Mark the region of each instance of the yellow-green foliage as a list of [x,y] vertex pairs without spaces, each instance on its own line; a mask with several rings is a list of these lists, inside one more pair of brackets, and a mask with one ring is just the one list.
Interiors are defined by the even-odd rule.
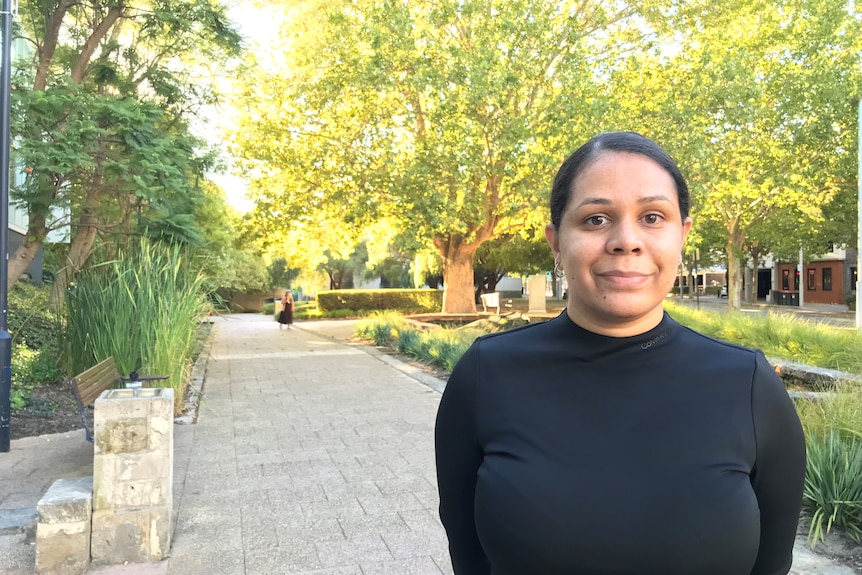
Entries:
[[791,314],[770,313],[764,314],[735,313],[731,314],[690,308],[665,301],[665,307],[672,317],[682,324],[707,335],[733,343],[762,350],[767,356],[790,360],[810,365],[862,374],[862,337],[854,329],[844,329],[829,325],[809,322]]
[[439,290],[421,289],[376,289],[372,290],[342,290],[322,291],[317,293],[317,303],[320,311],[329,311],[341,309],[347,309],[356,311],[367,310],[435,311],[441,309],[443,292]]

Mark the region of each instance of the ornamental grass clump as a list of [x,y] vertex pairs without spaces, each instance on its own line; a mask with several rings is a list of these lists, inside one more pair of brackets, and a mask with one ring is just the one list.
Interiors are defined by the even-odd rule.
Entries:
[[404,327],[399,330],[396,345],[398,352],[416,359],[423,357],[424,353],[424,345],[422,341],[422,333],[416,329],[408,327]]
[[355,333],[357,337],[372,340],[376,346],[386,346],[391,345],[398,329],[404,325],[404,321],[398,314],[391,312],[376,312],[367,319],[360,321],[355,328]]
[[834,526],[857,542],[862,534],[862,391],[857,384],[847,382],[839,385],[818,401],[797,400],[797,408],[805,431],[807,451],[806,475],[803,497],[803,513],[811,519],[809,538],[813,545],[823,540]]
[[823,434],[806,433],[807,449],[807,462],[803,500],[803,512],[812,518],[808,537],[813,546],[824,539],[834,526],[858,543],[862,534],[862,437],[845,435],[834,428]]
[[468,328],[449,329],[445,328],[422,330],[413,327],[396,313],[388,312],[378,314],[358,324],[355,333],[358,337],[374,341],[376,345],[394,345],[399,353],[450,372],[463,354],[476,338],[486,332],[478,329]]
[[139,371],[148,374],[169,375],[165,385],[175,389],[175,411],[182,411],[185,389],[188,384],[193,351],[195,346],[199,323],[206,313],[207,307],[202,274],[194,267],[188,254],[180,248],[141,240],[140,244],[119,254],[115,259],[79,272],[76,285],[67,294],[65,337],[67,370],[74,375],[110,356],[114,357],[121,374]]
[[422,338],[427,340],[427,355],[426,362],[451,372],[458,361],[480,333],[473,330],[442,329],[423,333]]

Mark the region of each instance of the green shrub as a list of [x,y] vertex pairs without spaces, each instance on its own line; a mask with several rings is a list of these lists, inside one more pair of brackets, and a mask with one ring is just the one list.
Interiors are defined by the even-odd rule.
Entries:
[[845,298],[845,302],[848,307],[849,311],[856,311],[856,292],[852,292]]
[[805,483],[803,497],[803,511],[811,517],[811,526],[808,534],[812,544],[824,540],[827,533],[835,526],[858,543],[862,534],[862,439],[857,435],[842,434],[839,430],[833,429],[824,434],[807,433],[807,459]]
[[9,332],[14,342],[25,343],[30,349],[39,349],[52,346],[56,346],[59,321],[56,314],[49,307],[50,286],[36,286],[20,280],[8,294],[8,307],[7,320]]
[[57,352],[55,344],[46,345],[43,349],[33,350],[23,343],[13,343],[11,353],[11,410],[17,411],[26,407],[31,398],[33,389],[39,385],[59,382],[62,378],[62,374],[57,364]]
[[319,309],[324,312],[342,309],[358,311],[365,310],[434,311],[442,309],[442,302],[443,292],[438,290],[422,289],[377,289],[373,290],[338,290],[317,292],[317,304]]
[[34,362],[38,352],[30,349],[25,344],[17,343],[12,345],[11,362],[12,373],[11,380],[11,407],[12,411],[18,411],[24,408],[31,397],[31,393],[36,384],[32,379],[26,375],[30,370],[30,365]]
[[263,312],[261,312],[265,315],[270,315],[274,316],[275,314],[275,303],[273,302],[266,302],[264,305]]

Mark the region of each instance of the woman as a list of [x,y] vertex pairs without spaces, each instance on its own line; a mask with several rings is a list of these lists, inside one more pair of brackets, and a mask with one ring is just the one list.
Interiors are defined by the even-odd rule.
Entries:
[[435,434],[441,518],[448,536],[455,575],[768,575],[788,573],[800,508],[805,464],[804,440],[798,417],[783,385],[760,352],[714,340],[675,323],[661,305],[673,285],[683,243],[691,227],[688,187],[673,160],[655,143],[635,133],[607,133],[596,136],[565,161],[554,180],[551,197],[551,221],[545,233],[555,258],[555,273],[568,279],[568,310],[553,320],[479,338],[455,367],[440,404]]
[[295,305],[290,290],[286,291],[281,299],[281,304],[282,308],[277,320],[281,329],[284,324],[289,330],[293,322],[293,316]]

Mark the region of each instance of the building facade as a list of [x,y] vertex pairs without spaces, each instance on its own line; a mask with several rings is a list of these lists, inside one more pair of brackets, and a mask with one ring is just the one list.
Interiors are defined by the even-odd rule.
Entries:
[[829,252],[802,265],[800,270],[799,262],[778,262],[773,266],[772,283],[772,292],[801,294],[804,303],[844,305],[851,294],[855,293],[857,270],[856,250],[837,248],[831,248]]

